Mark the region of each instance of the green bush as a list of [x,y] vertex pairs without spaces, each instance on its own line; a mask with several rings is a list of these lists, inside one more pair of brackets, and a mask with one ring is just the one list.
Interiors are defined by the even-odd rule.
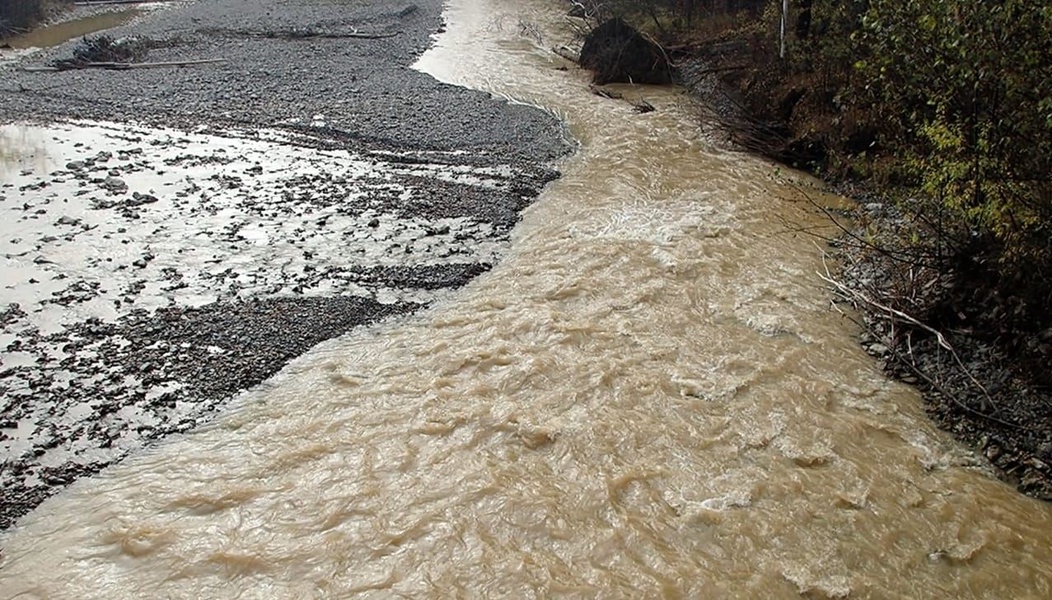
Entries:
[[1013,262],[1052,261],[1049,232],[1052,215],[1052,1],[1002,0],[995,2],[964,2],[953,0],[872,0],[854,40],[866,56],[856,63],[858,71],[853,88],[859,101],[872,104],[875,116],[885,119],[884,143],[900,157],[904,168],[924,194],[974,234],[989,236],[1002,247],[1000,260]]

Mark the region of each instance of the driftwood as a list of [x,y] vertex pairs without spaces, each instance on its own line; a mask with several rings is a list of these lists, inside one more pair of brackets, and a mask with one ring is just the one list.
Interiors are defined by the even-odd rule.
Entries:
[[557,55],[571,62],[575,63],[579,63],[579,54],[566,46],[565,45],[552,48],[552,51]]
[[123,70],[178,67],[219,63],[225,62],[226,59],[205,59],[201,60],[133,63],[107,62],[70,63],[59,66],[35,67],[23,67],[23,72],[38,72],[43,73],[60,72],[69,70],[90,69]]
[[205,33],[251,38],[295,40],[310,39],[383,39],[390,38],[400,35],[401,31],[385,33],[365,33],[356,31],[346,32],[332,32],[313,30],[287,30],[265,31],[231,29],[221,28],[207,28],[200,30]]
[[168,0],[102,0],[98,1],[86,1],[74,2],[74,6],[98,6],[115,5],[138,4],[143,4],[170,1]]
[[589,87],[590,91],[595,95],[609,99],[619,100],[624,99],[623,95],[617,92],[604,89],[593,84],[590,84]]

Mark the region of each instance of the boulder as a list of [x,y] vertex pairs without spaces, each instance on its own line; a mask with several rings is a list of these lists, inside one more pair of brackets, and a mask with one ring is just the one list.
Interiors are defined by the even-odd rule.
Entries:
[[621,18],[613,18],[604,22],[590,32],[586,38],[580,54],[580,66],[593,71],[595,83],[601,85],[615,82],[657,84],[667,84],[672,82],[671,67],[665,53],[659,45],[649,40]]

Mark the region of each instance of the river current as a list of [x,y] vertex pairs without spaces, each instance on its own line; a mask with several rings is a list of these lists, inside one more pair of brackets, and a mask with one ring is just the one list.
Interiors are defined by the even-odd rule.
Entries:
[[795,197],[804,178],[762,160],[723,148],[702,135],[687,97],[675,89],[621,88],[629,101],[642,96],[658,110],[637,115],[629,103],[599,98],[589,91],[586,77],[549,51],[566,36],[561,15],[541,0],[451,0],[447,30],[417,66],[438,78],[544,107],[565,119],[581,148],[561,165],[563,174],[523,216],[506,259],[464,289],[414,317],[361,330],[312,351],[239,401],[237,408],[202,430],[166,441],[60,493],[1,539],[0,598],[267,598],[346,597],[627,598],[1046,598],[1052,595],[1052,508],[994,479],[981,461],[927,421],[915,390],[888,380],[858,345],[852,323],[831,309],[820,247],[792,230],[822,224]]

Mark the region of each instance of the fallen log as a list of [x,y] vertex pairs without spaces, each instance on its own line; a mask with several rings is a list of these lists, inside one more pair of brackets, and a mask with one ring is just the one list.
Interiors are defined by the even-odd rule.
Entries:
[[326,39],[342,39],[346,38],[355,39],[385,39],[394,37],[400,35],[401,31],[381,34],[357,33],[344,33],[318,34],[302,36],[303,38],[312,37]]
[[160,2],[165,2],[170,0],[100,0],[98,1],[84,1],[74,2],[74,6],[97,6],[116,5],[139,4],[155,3]]
[[199,31],[206,33],[252,38],[291,40],[320,39],[385,39],[401,35],[402,31],[382,33],[371,33],[355,31],[343,32],[316,30],[245,30],[221,28],[206,28]]
[[33,67],[22,67],[23,72],[59,72],[71,70],[89,69],[122,70],[177,67],[219,63],[225,62],[227,59],[201,59],[203,60],[157,62],[131,63],[107,62],[94,62],[75,64],[66,64],[59,66]]
[[638,102],[632,102],[633,110],[638,113],[643,114],[656,111],[656,109],[653,105],[644,99],[641,98]]

